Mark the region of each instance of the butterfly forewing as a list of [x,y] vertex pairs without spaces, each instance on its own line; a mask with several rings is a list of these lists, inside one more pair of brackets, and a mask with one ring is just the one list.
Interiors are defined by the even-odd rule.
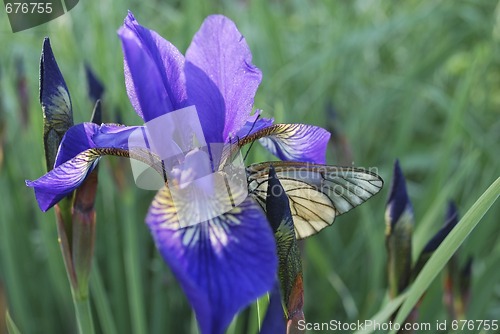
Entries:
[[384,181],[377,175],[363,169],[293,162],[268,162],[251,165],[248,169],[249,192],[259,203],[264,210],[268,186],[269,168],[272,164],[281,183],[289,198],[297,238],[301,239],[314,234],[333,223],[336,216],[344,213],[361,204],[380,191]]

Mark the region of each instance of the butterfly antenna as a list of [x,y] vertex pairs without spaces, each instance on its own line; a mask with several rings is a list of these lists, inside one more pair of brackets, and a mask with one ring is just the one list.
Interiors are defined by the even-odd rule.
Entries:
[[[253,123],[252,126],[249,131],[245,137],[247,137],[252,131],[255,126],[256,123],[260,117],[260,114],[258,114],[256,119]],[[250,151],[254,143],[254,141],[252,141],[249,148],[248,149],[244,157],[243,161],[246,161],[246,157],[247,158]],[[238,139],[238,147],[239,145],[239,137]]]
[[252,141],[249,148],[248,149],[244,157],[243,161],[246,161],[246,157],[247,158],[250,151],[255,141]]

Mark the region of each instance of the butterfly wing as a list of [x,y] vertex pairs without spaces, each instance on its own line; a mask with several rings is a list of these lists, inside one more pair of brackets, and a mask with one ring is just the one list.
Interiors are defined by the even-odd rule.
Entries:
[[252,165],[247,168],[248,174],[249,194],[253,196],[264,210],[266,201],[269,173],[269,166],[273,166],[279,179],[289,198],[291,212],[293,217],[296,235],[298,239],[303,239],[318,232],[324,228],[333,224],[335,217],[349,211],[367,200],[379,192],[383,185],[383,181],[377,174],[358,168],[341,167],[306,163],[278,161],[261,163]]

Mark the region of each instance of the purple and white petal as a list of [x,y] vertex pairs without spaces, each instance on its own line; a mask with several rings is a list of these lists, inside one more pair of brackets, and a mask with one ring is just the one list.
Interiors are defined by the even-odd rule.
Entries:
[[[38,179],[33,181],[26,181],[26,185],[34,188],[37,201],[41,210],[46,211],[81,185],[89,173],[93,170],[101,156],[108,155],[128,156],[130,147],[129,140],[129,136],[142,127],[128,127],[109,124],[104,124],[100,126],[93,123],[83,123],[72,127],[66,133],[62,140],[56,160],[55,168],[50,171]],[[139,145],[133,142],[134,148]]]
[[261,71],[252,64],[252,56],[245,39],[231,20],[221,15],[213,15],[206,18],[200,29],[194,37],[191,44],[186,53],[186,61],[185,68],[187,89],[190,103],[196,105],[207,141],[212,143],[227,142],[230,137],[234,137],[246,121],[252,110],[255,94],[262,77]]
[[73,158],[80,153],[88,149],[96,147],[92,139],[93,134],[98,133],[99,125],[92,123],[81,123],[71,127],[71,128],[66,131],[59,147],[54,168],[69,160]]
[[272,288],[277,273],[277,262],[276,247],[272,232],[263,212],[253,199],[248,198],[237,207],[217,218],[184,228],[180,226],[176,210],[169,190],[165,186],[157,194],[150,208],[146,221],[155,240],[157,247],[177,278],[194,310],[202,333],[207,334],[218,334],[223,333],[236,313]]
[[138,114],[146,122],[172,111],[183,108],[187,99],[184,75],[184,57],[172,44],[153,31],[139,25],[130,11],[118,33],[121,39],[124,56],[124,67],[126,86],[130,101]]
[[293,161],[310,162],[320,164],[324,164],[326,160],[326,149],[330,137],[330,133],[321,127],[301,124],[277,124],[261,130],[253,134],[251,140],[259,139],[259,142],[273,154],[282,160],[289,161]]
[[[56,160],[55,167],[56,167],[73,158],[83,151],[93,148],[111,148],[123,150],[128,150],[133,138],[134,134],[143,127],[135,126],[130,127],[113,124],[106,124],[98,125],[94,123],[81,123],[70,128],[66,133],[60,145]],[[135,143],[137,147],[141,143]]]
[[36,199],[41,210],[45,212],[65,197],[71,194],[71,192],[80,186],[87,176],[94,168],[98,160],[101,155],[94,149],[90,149],[79,154],[75,157],[53,169],[49,172],[38,179],[33,181],[26,181],[26,185],[34,188]]

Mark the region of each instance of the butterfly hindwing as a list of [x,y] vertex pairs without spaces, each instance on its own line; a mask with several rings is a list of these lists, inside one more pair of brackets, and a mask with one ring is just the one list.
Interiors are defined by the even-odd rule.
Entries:
[[333,223],[336,216],[344,213],[361,204],[380,191],[384,182],[378,175],[360,168],[341,167],[306,163],[277,161],[255,164],[248,167],[248,173],[249,193],[256,199],[264,210],[268,185],[269,169],[271,165],[275,168],[276,174],[279,179],[289,198],[297,238],[302,239],[314,234]]

